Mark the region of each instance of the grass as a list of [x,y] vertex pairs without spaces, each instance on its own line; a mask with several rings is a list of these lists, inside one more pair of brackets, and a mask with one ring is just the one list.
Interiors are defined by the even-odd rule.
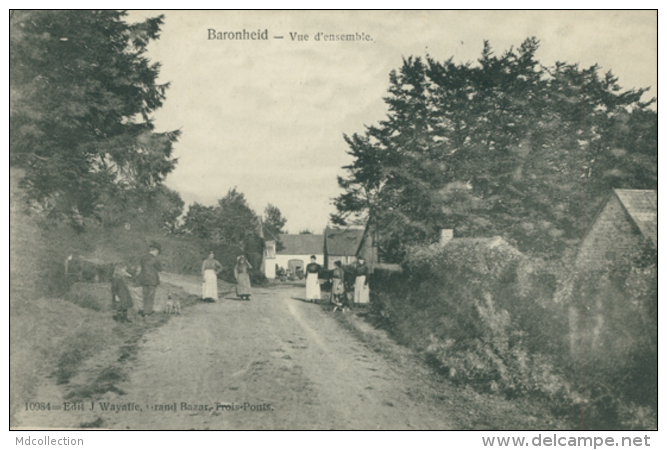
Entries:
[[[148,242],[155,241],[162,243],[164,270],[179,273],[198,273],[205,252],[202,243],[183,238],[165,236],[159,232],[141,232],[134,230],[97,228],[78,234],[69,227],[50,224],[46,227],[38,225],[36,216],[25,211],[23,192],[18,186],[22,171],[10,168],[10,426],[17,426],[17,414],[24,402],[34,399],[40,384],[55,383],[66,399],[82,399],[119,391],[118,385],[125,377],[125,365],[134,358],[140,338],[152,329],[165,323],[170,319],[163,315],[146,324],[136,317],[132,325],[119,324],[112,320],[110,283],[89,283],[65,279],[64,263],[70,254],[109,263],[124,262],[131,264],[147,251]],[[180,300],[183,309],[198,301],[179,288],[158,289],[156,304],[162,303],[167,292]],[[81,425],[99,428],[101,424],[93,423]]]
[[[457,423],[457,428],[464,430],[491,430],[570,429],[572,424],[560,418],[554,416],[544,404],[530,399],[515,399],[509,400],[500,395],[476,392],[472,387],[454,384],[428,364],[426,360],[406,347],[393,340],[386,331],[378,328],[370,319],[367,308],[356,307],[349,313],[333,313],[339,324],[373,351],[380,354],[398,367],[408,367],[412,379],[422,381],[408,388],[407,394],[417,401],[434,403],[452,412],[451,416]],[[327,305],[322,307],[331,311],[331,306]]]
[[[169,322],[170,316],[158,313],[151,317],[151,321],[145,321],[138,315],[131,313],[133,324],[119,324],[112,320],[113,313],[108,305],[102,313],[97,313],[93,323],[96,329],[103,330],[102,340],[95,340],[95,336],[77,336],[67,341],[67,349],[59,359],[56,375],[65,374],[69,375],[66,381],[65,398],[73,401],[98,398],[108,392],[121,394],[125,393],[117,386],[127,377],[126,368],[136,355],[141,338],[152,330]],[[180,301],[183,310],[199,301],[196,296],[189,295],[179,287],[164,285],[158,291],[156,299],[158,305],[164,301],[167,294]],[[107,292],[101,299],[99,287],[91,283],[79,287],[78,292],[84,292],[95,300],[92,304],[95,309],[100,307],[100,304],[110,304]],[[71,351],[76,357],[68,357]],[[86,338],[89,343],[83,343]]]

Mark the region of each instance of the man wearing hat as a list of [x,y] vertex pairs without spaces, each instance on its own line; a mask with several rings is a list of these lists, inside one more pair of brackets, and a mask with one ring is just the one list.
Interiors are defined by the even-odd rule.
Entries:
[[142,287],[143,299],[143,315],[149,315],[153,314],[153,306],[155,297],[156,289],[160,282],[159,273],[162,269],[160,261],[156,257],[161,251],[161,247],[159,243],[154,242],[149,245],[149,253],[142,256],[140,260],[140,267],[139,282]]

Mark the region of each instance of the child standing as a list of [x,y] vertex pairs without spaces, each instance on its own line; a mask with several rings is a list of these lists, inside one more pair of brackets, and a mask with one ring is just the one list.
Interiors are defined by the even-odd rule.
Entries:
[[131,321],[127,315],[129,309],[133,307],[133,303],[131,294],[127,285],[127,281],[131,275],[127,271],[125,264],[120,264],[115,267],[111,283],[112,301],[112,307],[116,312],[113,318],[117,321],[123,323],[131,323]]
[[340,261],[335,261],[335,267],[333,271],[332,302],[335,306],[333,311],[340,309],[344,312],[349,309],[349,304],[345,290],[345,274]]

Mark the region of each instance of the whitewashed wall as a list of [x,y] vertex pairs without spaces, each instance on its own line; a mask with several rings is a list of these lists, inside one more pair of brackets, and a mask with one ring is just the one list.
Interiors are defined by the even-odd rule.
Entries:
[[[299,259],[303,261],[303,267],[305,270],[305,266],[310,263],[311,254],[303,255],[288,255],[276,254],[276,259],[266,259],[265,268],[265,276],[270,279],[274,279],[276,277],[275,270],[275,265],[277,264],[287,270],[289,266],[288,261],[295,259]],[[315,254],[317,263],[323,266],[324,264],[324,254]]]

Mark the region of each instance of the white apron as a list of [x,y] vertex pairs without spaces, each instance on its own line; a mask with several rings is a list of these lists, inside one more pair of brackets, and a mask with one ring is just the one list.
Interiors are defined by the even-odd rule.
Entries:
[[218,297],[217,276],[215,271],[212,269],[208,269],[204,271],[204,280],[202,298],[211,298],[217,301]]
[[306,300],[320,300],[321,296],[320,286],[317,273],[308,273],[306,281]]
[[355,285],[354,300],[356,304],[362,304],[369,303],[369,289],[367,285],[365,285],[366,275],[356,276]]

